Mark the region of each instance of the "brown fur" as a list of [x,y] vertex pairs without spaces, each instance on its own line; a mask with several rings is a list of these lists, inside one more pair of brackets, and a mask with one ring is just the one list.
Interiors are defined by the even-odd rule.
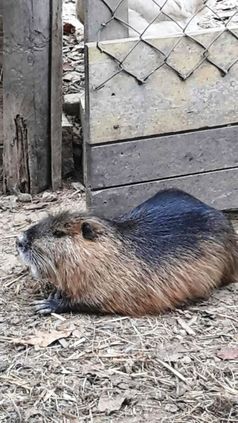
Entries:
[[[105,246],[96,253],[92,249],[89,253],[88,248],[84,250],[85,255],[84,268],[73,272],[72,277],[67,278],[71,283],[61,287],[68,293],[69,297],[77,299],[83,298],[90,301],[93,297],[101,299],[100,305],[104,312],[116,312],[120,314],[137,316],[147,314],[154,314],[174,308],[178,305],[187,301],[206,297],[215,288],[221,286],[224,276],[226,281],[232,282],[235,278],[227,262],[233,261],[233,255],[220,248],[210,250],[209,245],[204,245],[204,258],[196,259],[190,258],[181,262],[172,259],[163,265],[157,272],[141,268],[141,263],[133,257],[126,258],[119,255],[115,245],[111,242]],[[96,270],[104,275],[103,279],[98,280],[97,275],[93,268],[87,266],[87,254],[92,254]],[[105,257],[106,250],[111,252]],[[125,250],[125,256],[129,253]],[[121,266],[117,266],[120,260]],[[82,244],[81,246],[81,257],[82,255]]]

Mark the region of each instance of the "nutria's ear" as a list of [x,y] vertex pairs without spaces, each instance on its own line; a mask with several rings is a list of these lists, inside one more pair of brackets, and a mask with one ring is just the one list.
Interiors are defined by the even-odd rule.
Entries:
[[103,233],[103,227],[97,222],[90,221],[86,221],[82,223],[81,229],[83,237],[88,240],[94,241],[99,235]]

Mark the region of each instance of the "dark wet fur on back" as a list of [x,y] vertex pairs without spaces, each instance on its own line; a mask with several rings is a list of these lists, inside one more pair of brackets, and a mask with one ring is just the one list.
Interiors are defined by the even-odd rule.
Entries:
[[192,250],[194,254],[201,255],[200,245],[202,240],[207,241],[216,239],[218,243],[223,241],[225,235],[233,232],[230,224],[223,213],[209,206],[190,195],[182,191],[171,189],[172,190],[161,191],[151,198],[120,218],[115,225],[120,235],[125,240],[131,243],[136,255],[141,259],[157,265],[167,256],[179,257],[184,252]]

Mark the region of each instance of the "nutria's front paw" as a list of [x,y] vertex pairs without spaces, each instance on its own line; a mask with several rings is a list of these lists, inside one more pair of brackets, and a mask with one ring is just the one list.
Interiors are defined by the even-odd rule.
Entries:
[[61,294],[59,291],[55,291],[51,293],[47,299],[39,300],[34,302],[34,308],[37,313],[45,315],[53,313],[60,313],[61,311],[63,301],[62,298]]

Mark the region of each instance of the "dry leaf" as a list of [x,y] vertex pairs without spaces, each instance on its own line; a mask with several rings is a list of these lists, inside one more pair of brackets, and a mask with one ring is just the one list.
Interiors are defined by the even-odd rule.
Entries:
[[238,359],[238,347],[227,347],[229,348],[224,348],[218,351],[216,356],[223,360],[233,360]]
[[65,320],[63,321],[58,322],[57,326],[57,330],[60,331],[71,330],[72,333],[75,329],[75,327],[74,323],[68,320]]
[[63,64],[63,70],[64,72],[73,71],[74,69],[74,67],[70,64],[72,63],[66,62]]
[[63,31],[65,35],[71,34],[75,33],[75,26],[70,23],[64,23],[63,27]]
[[76,329],[74,330],[72,335],[77,338],[80,339],[81,339],[84,332],[84,330],[80,330]]
[[54,330],[50,332],[44,332],[40,331],[35,334],[34,336],[30,336],[25,338],[14,338],[13,337],[12,342],[16,344],[26,345],[30,345],[40,347],[46,347],[50,345],[54,342],[60,339],[69,337],[72,333],[72,329],[66,329],[64,330]]
[[124,396],[117,396],[112,398],[108,398],[108,397],[103,396],[99,398],[98,409],[101,412],[106,412],[109,414],[113,412],[118,411],[120,410],[123,404],[126,399]]

